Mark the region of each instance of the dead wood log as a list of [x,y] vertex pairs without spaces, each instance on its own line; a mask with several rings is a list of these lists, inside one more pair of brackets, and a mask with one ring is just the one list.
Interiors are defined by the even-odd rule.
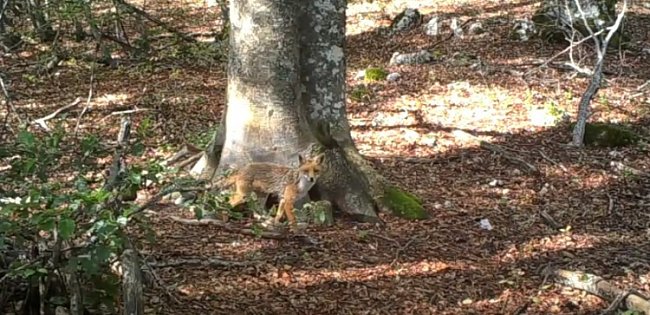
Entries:
[[482,148],[499,154],[508,160],[522,167],[524,171],[532,173],[538,173],[538,169],[533,165],[527,162],[523,159],[509,152],[504,148],[498,145],[489,143],[484,141],[480,141],[480,147]]
[[632,290],[624,290],[615,286],[601,277],[591,274],[583,272],[549,268],[544,271],[544,275],[555,280],[557,283],[587,292],[597,296],[611,303],[619,301],[626,309],[646,314],[650,314],[650,302],[648,298],[637,292]]
[[133,249],[127,249],[121,254],[122,276],[122,289],[124,308],[123,315],[140,315],[144,314],[143,278],[138,255]]

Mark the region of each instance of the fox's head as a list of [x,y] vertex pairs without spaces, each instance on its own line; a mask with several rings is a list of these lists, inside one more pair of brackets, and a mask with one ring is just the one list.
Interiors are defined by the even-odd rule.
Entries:
[[321,154],[313,158],[305,158],[303,155],[299,155],[300,167],[299,165],[300,176],[305,178],[309,182],[315,182],[320,175],[322,168],[322,163],[324,158],[324,154]]

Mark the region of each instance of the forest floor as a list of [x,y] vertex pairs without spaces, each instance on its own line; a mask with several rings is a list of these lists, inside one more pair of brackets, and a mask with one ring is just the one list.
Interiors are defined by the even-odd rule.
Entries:
[[[433,1],[431,7],[421,7],[425,23],[432,15],[481,20],[486,33],[448,38],[448,30],[437,37],[424,36],[420,26],[407,33],[389,36],[375,30],[388,24],[407,2],[350,4],[348,12],[348,90],[351,94],[365,82],[356,79],[358,71],[375,65],[401,74],[399,81],[367,83],[366,96],[348,100],[348,113],[356,146],[385,177],[422,198],[432,218],[414,223],[382,214],[384,228],[339,219],[333,228],[307,227],[308,238],[267,239],[228,232],[215,226],[189,226],[169,219],[174,215],[191,215],[170,203],[160,204],[151,218],[156,243],[144,243],[142,252],[161,261],[183,258],[220,259],[222,264],[206,266],[186,265],[158,268],[156,272],[166,290],[158,286],[147,290],[147,311],[152,314],[598,314],[609,305],[598,297],[551,283],[541,272],[551,266],[594,273],[621,286],[650,294],[650,160],[642,147],[576,149],[567,146],[572,130],[556,120],[564,114],[575,117],[578,101],[590,80],[562,67],[538,65],[566,47],[535,40],[520,42],[509,39],[513,19],[531,17],[539,1]],[[39,54],[26,52],[1,61],[11,79],[15,108],[32,119],[42,117],[81,96],[82,104],[54,120],[73,131],[82,108],[90,107],[78,126],[82,134],[102,134],[104,139],[115,139],[121,116],[113,112],[137,109],[132,115],[135,125],[149,124],[146,155],[130,160],[130,164],[168,157],[184,143],[203,145],[221,116],[225,101],[226,79],[225,66],[200,49],[182,49],[169,45],[157,51],[159,57],[112,67],[89,67],[69,62],[52,74],[34,74]],[[644,85],[650,78],[650,10],[635,4],[628,17],[634,43],[647,50],[614,52],[607,57],[605,85],[592,103],[592,121],[624,122],[640,133],[650,136],[650,87]],[[148,1],[146,10],[187,32],[214,30],[219,10],[195,2]],[[410,52],[427,48],[434,52],[438,60],[424,65],[388,67],[393,51]],[[538,169],[533,174],[479,145],[480,140],[499,145]],[[616,162],[643,171],[639,175],[616,170]],[[588,46],[576,48],[576,58],[593,54]],[[541,215],[551,216],[559,225],[553,228]],[[582,65],[591,68],[593,58],[586,58]],[[86,103],[92,75],[93,94]],[[490,222],[491,230],[481,225],[481,220]],[[108,168],[110,159],[98,164]],[[555,62],[569,60],[563,54]]]

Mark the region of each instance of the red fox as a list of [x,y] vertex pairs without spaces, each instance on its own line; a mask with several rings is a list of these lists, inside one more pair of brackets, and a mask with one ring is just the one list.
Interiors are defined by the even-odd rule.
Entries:
[[269,194],[276,194],[280,200],[275,220],[276,225],[280,221],[285,213],[292,226],[296,227],[296,221],[293,211],[295,201],[300,199],[306,195],[316,182],[321,173],[324,154],[320,154],[314,158],[307,159],[299,154],[299,166],[295,168],[277,164],[256,162],[248,164],[237,170],[225,180],[222,187],[235,186],[235,192],[230,199],[230,203],[232,207],[239,205],[245,201],[245,197],[252,192],[259,192]]

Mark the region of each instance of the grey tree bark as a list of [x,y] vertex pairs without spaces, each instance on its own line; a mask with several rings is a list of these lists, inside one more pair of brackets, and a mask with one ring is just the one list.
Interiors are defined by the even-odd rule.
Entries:
[[[573,146],[582,146],[584,142],[585,129],[589,114],[590,101],[596,94],[599,90],[603,75],[603,66],[605,61],[605,57],[610,41],[618,30],[624,18],[627,8],[627,0],[624,0],[621,12],[619,13],[602,41],[593,36],[595,50],[597,57],[595,68],[589,86],[581,98],[579,104],[577,121],[573,131],[572,142]],[[591,35],[595,34],[588,22],[585,16],[582,16],[582,20],[586,29]]]
[[338,209],[360,220],[378,222],[377,209],[385,197],[384,190],[390,187],[391,197],[396,197],[401,208],[405,200],[408,206],[415,206],[421,217],[425,216],[419,201],[389,185],[359,154],[352,140],[345,107],[345,0],[306,1],[296,0],[230,0],[230,18],[231,28],[228,70],[227,110],[223,121],[204,157],[194,167],[192,172],[204,178],[214,178],[221,170],[240,167],[250,162],[268,162],[297,166],[299,153],[311,154],[315,147],[324,148],[326,168],[310,197],[328,200]]

